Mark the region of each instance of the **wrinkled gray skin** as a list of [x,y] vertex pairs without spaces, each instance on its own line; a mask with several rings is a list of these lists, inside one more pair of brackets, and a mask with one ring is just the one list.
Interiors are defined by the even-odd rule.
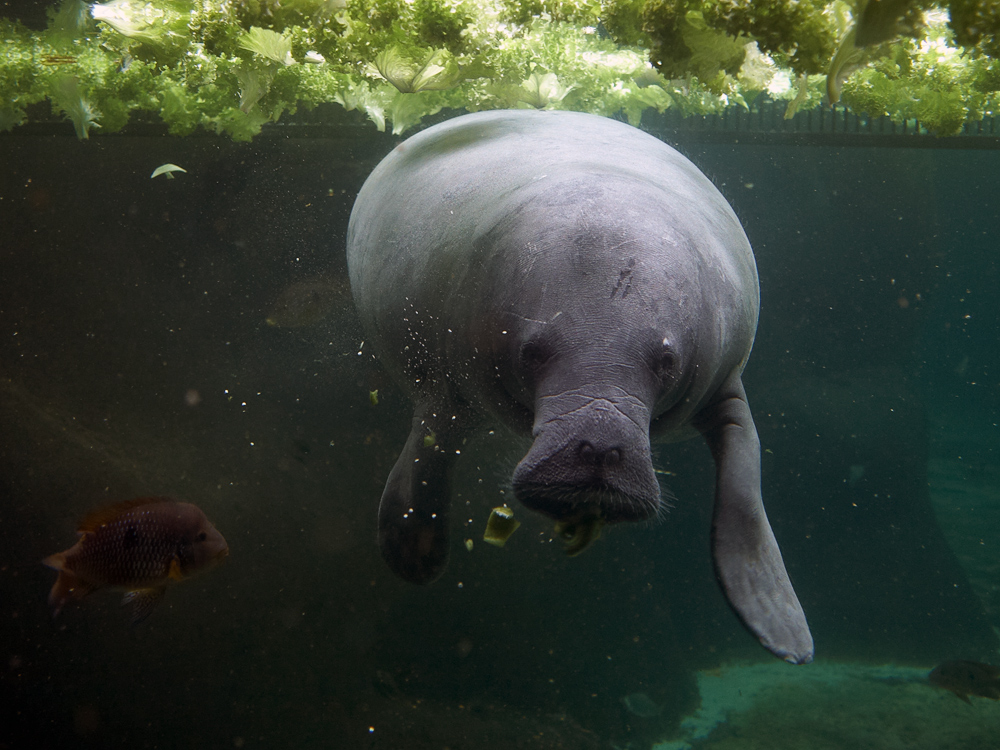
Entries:
[[359,313],[385,365],[411,394],[416,406],[409,438],[387,481],[379,511],[379,544],[386,562],[402,579],[421,584],[440,576],[448,559],[449,478],[464,439],[485,423],[500,422],[535,439],[513,475],[514,494],[522,504],[570,526],[644,520],[658,514],[662,500],[650,453],[650,437],[667,440],[700,430],[718,465],[712,543],[718,577],[734,610],[768,650],[793,663],[810,661],[814,644],[760,500],[760,443],[740,379],[758,324],[758,282],[751,248],[736,216],[720,193],[692,163],[664,143],[630,126],[590,114],[520,111],[481,112],[441,123],[403,142],[379,164],[362,188],[351,215],[347,244],[351,285]]

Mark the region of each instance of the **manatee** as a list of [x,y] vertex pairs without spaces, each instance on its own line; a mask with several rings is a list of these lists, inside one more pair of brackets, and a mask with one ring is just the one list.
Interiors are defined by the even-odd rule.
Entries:
[[759,304],[758,277],[750,244],[733,210],[712,183],[687,158],[654,137],[621,122],[582,113],[518,110],[484,112],[457,117],[429,128],[399,144],[371,173],[355,201],[348,228],[347,257],[352,292],[362,322],[382,361],[415,402],[409,437],[386,482],[379,509],[377,542],[388,566],[407,582],[428,583],[441,575],[448,561],[450,477],[466,438],[490,425],[503,425],[534,440],[512,475],[513,494],[522,505],[553,519],[576,552],[597,536],[602,525],[650,519],[662,511],[663,500],[651,457],[650,439],[669,441],[700,433],[708,443],[717,468],[711,542],[717,576],[732,608],[768,650],[792,663],[806,663],[813,657],[813,640],[761,502],[759,441],[741,378],[755,336]]

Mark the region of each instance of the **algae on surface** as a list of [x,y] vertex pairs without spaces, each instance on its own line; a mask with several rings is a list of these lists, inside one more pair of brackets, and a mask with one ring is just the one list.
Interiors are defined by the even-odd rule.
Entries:
[[[739,2],[732,0],[550,0],[546,3],[517,0],[309,0],[233,4],[222,0],[119,0],[85,7],[79,0],[66,0],[51,12],[47,30],[30,30],[16,20],[0,19],[4,51],[0,63],[0,127],[7,129],[41,116],[33,106],[47,100],[72,118],[82,139],[93,126],[106,133],[120,130],[136,111],[158,116],[175,136],[201,129],[249,141],[267,123],[326,102],[361,111],[379,128],[401,133],[444,108],[471,110],[533,106],[624,116],[637,125],[644,110],[671,108],[686,115],[719,114],[731,107],[752,110],[759,99],[787,103],[786,116],[823,105],[827,80],[852,112],[911,123],[939,136],[955,133],[968,123],[994,115],[1000,99],[1000,16],[986,0],[917,1],[898,3],[900,16],[884,19],[872,44],[857,46],[867,3],[838,0]],[[78,81],[72,100],[60,94],[59,79]]]

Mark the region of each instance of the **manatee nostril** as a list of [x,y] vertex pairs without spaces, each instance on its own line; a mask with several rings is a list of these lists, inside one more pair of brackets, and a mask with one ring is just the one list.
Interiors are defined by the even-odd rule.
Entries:
[[603,465],[609,467],[619,464],[621,460],[621,451],[617,448],[613,448],[606,450],[600,450],[596,448],[590,443],[586,441],[582,441],[579,448],[579,456],[582,462],[595,465]]

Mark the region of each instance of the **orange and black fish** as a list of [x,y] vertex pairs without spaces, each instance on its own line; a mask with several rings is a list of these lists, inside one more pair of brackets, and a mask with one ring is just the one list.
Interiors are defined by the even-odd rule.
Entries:
[[94,590],[104,587],[126,591],[122,604],[131,606],[131,622],[135,624],[146,618],[162,597],[169,582],[184,580],[215,565],[228,555],[228,544],[197,506],[164,498],[136,498],[99,509],[88,516],[80,525],[78,532],[81,538],[70,549],[45,558],[44,564],[60,572],[48,597],[55,617],[69,599],[81,599]]
[[1000,701],[1000,667],[972,661],[955,660],[942,663],[930,672],[928,679],[932,684],[950,691],[967,703],[971,703],[968,696],[975,695]]

